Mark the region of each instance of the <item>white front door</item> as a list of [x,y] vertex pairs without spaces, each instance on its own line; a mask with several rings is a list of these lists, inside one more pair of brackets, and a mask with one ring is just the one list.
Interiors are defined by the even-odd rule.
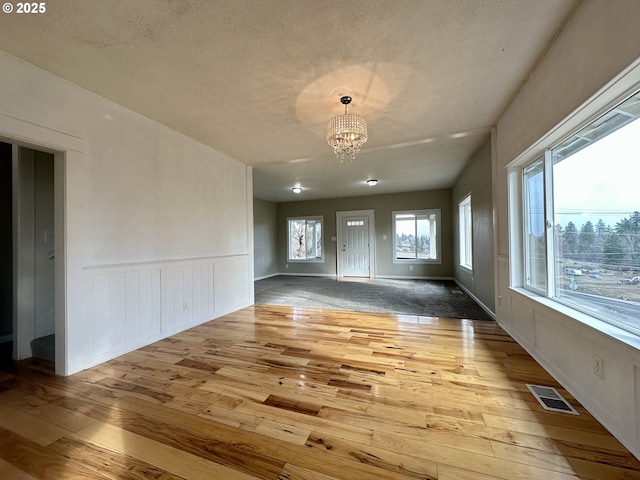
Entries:
[[342,276],[359,276],[370,277],[369,224],[369,220],[368,216],[345,216],[342,220],[342,241],[341,250],[342,272]]

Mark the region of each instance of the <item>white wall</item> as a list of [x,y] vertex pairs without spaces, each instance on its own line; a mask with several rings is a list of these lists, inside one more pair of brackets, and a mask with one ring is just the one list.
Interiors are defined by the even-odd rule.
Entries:
[[69,374],[252,303],[253,297],[252,175],[249,167],[185,136],[97,96],[0,51],[0,139],[57,153],[55,157],[56,189],[56,260],[64,266],[56,269],[56,349],[66,346],[66,356],[56,358],[56,371]]
[[[596,323],[567,309],[561,310],[518,289],[517,276],[510,282],[510,271],[519,269],[517,244],[509,245],[510,235],[507,205],[517,214],[519,207],[516,195],[509,198],[508,188],[509,176],[507,166],[515,160],[533,159],[569,128],[573,128],[640,79],[639,71],[621,78],[619,74],[637,60],[640,54],[640,30],[636,22],[640,14],[640,2],[633,0],[618,0],[614,2],[588,0],[583,2],[498,123],[496,148],[498,164],[497,192],[498,228],[498,279],[497,320],[516,339],[635,455],[640,458],[640,340],[635,336],[610,328],[608,333],[598,331]],[[595,376],[592,367],[592,357],[594,353],[604,359],[604,379]],[[579,108],[589,100],[590,105],[585,109]],[[567,118],[568,123],[556,129]]]

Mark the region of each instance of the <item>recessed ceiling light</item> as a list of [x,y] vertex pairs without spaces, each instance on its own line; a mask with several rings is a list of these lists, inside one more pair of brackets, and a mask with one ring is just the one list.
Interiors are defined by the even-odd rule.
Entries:
[[378,181],[377,179],[370,179],[366,181],[367,184],[372,187],[377,185]]
[[301,193],[302,189],[301,187],[293,187],[292,190],[293,193],[297,194]]

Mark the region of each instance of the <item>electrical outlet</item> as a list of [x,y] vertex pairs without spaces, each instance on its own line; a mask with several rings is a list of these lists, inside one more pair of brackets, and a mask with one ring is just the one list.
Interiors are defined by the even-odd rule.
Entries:
[[593,354],[593,373],[597,376],[602,379],[604,379],[604,366],[603,359],[596,354]]
[[189,309],[189,305],[188,302],[183,302],[183,310],[185,310],[185,311]]

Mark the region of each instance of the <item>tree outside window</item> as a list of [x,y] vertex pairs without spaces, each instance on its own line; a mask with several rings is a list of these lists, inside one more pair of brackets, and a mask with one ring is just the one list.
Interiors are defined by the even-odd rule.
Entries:
[[323,261],[323,246],[322,225],[323,221],[322,217],[302,217],[300,218],[291,218],[287,219],[288,231],[288,261]]

